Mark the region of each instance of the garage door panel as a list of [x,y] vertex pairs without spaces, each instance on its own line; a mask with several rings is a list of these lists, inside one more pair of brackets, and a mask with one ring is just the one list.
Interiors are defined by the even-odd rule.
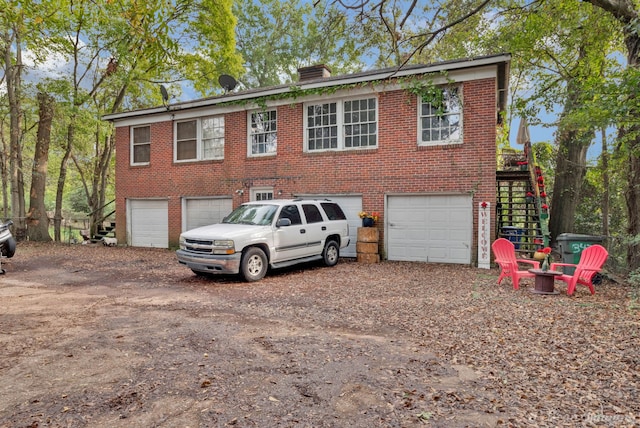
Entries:
[[467,230],[463,230],[451,229],[449,237],[450,241],[455,242],[467,242],[465,241],[468,237],[468,232]]
[[224,217],[231,212],[233,203],[232,198],[198,198],[194,199],[185,199],[185,230],[190,230],[197,227],[220,223]]
[[168,202],[165,200],[129,200],[130,212],[130,229],[128,232],[131,242],[131,246],[142,247],[168,248]]
[[449,231],[444,229],[433,229],[429,231],[428,239],[433,242],[440,241],[444,241],[448,240],[449,236]]
[[387,246],[389,259],[394,260],[423,261],[447,263],[456,263],[469,264],[471,255],[472,205],[470,196],[462,195],[395,195],[388,198],[388,237]]
[[429,250],[429,261],[434,262],[443,262],[448,259],[449,252],[448,248],[443,247],[439,246],[434,246],[436,247],[430,247]]

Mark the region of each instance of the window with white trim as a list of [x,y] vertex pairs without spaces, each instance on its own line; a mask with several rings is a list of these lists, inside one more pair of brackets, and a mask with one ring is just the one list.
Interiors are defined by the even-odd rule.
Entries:
[[419,145],[433,145],[456,144],[462,143],[462,104],[459,87],[442,88],[442,97],[437,100],[427,101],[423,100],[419,103],[420,107],[419,116]]
[[272,155],[277,153],[277,110],[260,111],[249,112],[249,139],[248,156]]
[[224,159],[224,116],[209,117],[175,122],[175,161],[190,161],[199,160]]
[[273,188],[255,188],[251,189],[251,201],[260,201],[273,200],[274,198],[274,193]]
[[150,161],[150,125],[145,126],[133,127],[131,130],[131,165],[140,164],[148,164]]
[[365,148],[377,146],[377,139],[376,98],[369,98],[344,102],[344,142],[345,148]]
[[202,141],[203,159],[224,159],[224,153],[225,124],[223,115],[222,116],[214,117],[202,119]]
[[355,99],[325,103],[310,103],[305,105],[305,151],[309,152],[327,150],[346,150],[377,147],[377,100],[374,96],[369,98]]
[[309,105],[307,107],[307,150],[311,151],[318,150],[337,149],[338,145],[337,105],[335,103],[328,103]]

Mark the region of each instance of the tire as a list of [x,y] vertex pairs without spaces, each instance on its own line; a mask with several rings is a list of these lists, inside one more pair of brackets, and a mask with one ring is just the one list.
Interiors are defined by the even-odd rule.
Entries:
[[0,247],[0,251],[3,257],[10,258],[14,256],[16,248],[16,242],[15,238],[11,237],[9,237]]
[[255,247],[251,247],[244,252],[241,261],[240,272],[241,270],[241,275],[246,282],[254,282],[263,278],[266,274],[268,267],[267,257],[262,249]]
[[334,266],[338,263],[339,257],[339,244],[335,241],[331,240],[326,243],[323,252],[323,258],[325,265],[330,267]]

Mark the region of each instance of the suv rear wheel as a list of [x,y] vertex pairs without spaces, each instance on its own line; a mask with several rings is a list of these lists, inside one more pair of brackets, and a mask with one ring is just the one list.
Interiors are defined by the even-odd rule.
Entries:
[[266,254],[260,248],[252,247],[245,251],[242,257],[240,269],[243,277],[245,281],[250,282],[258,281],[264,277],[267,271],[268,266]]
[[331,240],[326,243],[323,252],[323,259],[326,266],[334,266],[338,263],[339,255],[339,244],[335,241]]

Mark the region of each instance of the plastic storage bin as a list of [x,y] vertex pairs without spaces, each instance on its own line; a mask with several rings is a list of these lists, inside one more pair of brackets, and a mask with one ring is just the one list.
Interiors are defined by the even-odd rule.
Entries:
[[514,244],[515,249],[519,249],[524,233],[524,229],[512,226],[504,226],[501,230],[503,236]]

